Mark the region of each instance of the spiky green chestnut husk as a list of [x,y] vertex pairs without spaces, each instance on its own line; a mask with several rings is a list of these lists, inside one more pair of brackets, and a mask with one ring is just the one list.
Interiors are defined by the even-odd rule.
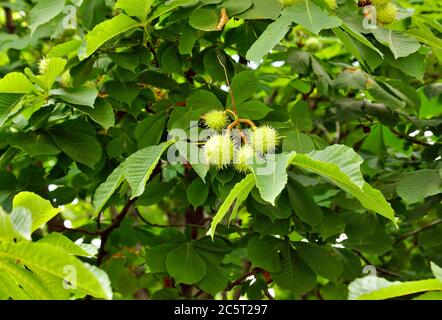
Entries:
[[234,166],[236,170],[242,173],[246,173],[250,172],[249,166],[248,165],[252,163],[254,155],[254,151],[252,147],[250,145],[247,144],[243,146],[235,151],[234,160]]
[[229,118],[228,117],[224,111],[216,110],[212,110],[202,116],[204,123],[208,128],[216,130],[220,130],[226,127],[228,123]]
[[313,53],[314,52],[316,52],[322,49],[322,43],[316,38],[308,38],[305,43],[305,46],[306,50]]
[[69,88],[73,86],[73,81],[69,71],[65,71],[67,72],[63,73],[60,81],[63,86],[65,87],[69,87]]
[[279,138],[276,130],[269,126],[262,126],[255,129],[252,134],[251,140],[253,148],[257,153],[261,154],[272,153],[275,149],[279,142]]
[[376,7],[386,6],[387,4],[391,2],[391,0],[372,0],[371,3],[373,5]]
[[49,61],[45,58],[43,58],[38,61],[38,69],[40,74],[45,74],[47,72],[48,66]]
[[397,12],[397,9],[395,5],[391,3],[388,3],[387,5],[375,8],[377,9],[377,21],[383,24],[389,24],[395,21]]
[[206,141],[204,148],[204,155],[205,159],[209,165],[215,165],[219,170],[223,168],[231,163],[233,156],[233,152],[234,146],[230,136],[226,135],[214,135]]

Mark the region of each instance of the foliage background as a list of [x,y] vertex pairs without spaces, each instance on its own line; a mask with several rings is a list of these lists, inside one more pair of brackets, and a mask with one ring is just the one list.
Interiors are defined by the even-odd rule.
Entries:
[[[301,0],[284,10],[279,0],[183,0],[167,1],[50,0],[32,1],[2,1],[0,48],[0,197],[2,208],[0,221],[0,299],[59,299],[93,297],[121,299],[238,299],[324,299],[367,298],[441,298],[442,232],[440,145],[442,104],[440,76],[442,57],[442,7],[439,0],[398,0],[397,22],[371,30],[362,27],[363,13],[355,0],[338,0],[334,9],[322,0]],[[276,127],[283,138],[278,154],[296,154],[297,160],[278,164],[276,180],[284,182],[280,188],[267,181],[252,181],[250,194],[242,190],[233,198],[228,195],[235,186],[244,187],[246,177],[230,168],[220,171],[196,164],[170,164],[165,157],[168,131],[177,128],[189,131],[189,120],[197,121],[204,112],[231,106],[226,74],[235,97],[239,116]],[[213,240],[207,235],[211,222],[225,200],[225,212],[235,201],[238,211],[228,226],[225,220],[212,224]],[[311,161],[336,182],[339,169],[350,179],[343,191],[329,180],[304,170]],[[380,194],[363,205],[357,200],[362,176],[390,202],[391,208]],[[76,265],[78,288],[64,291],[65,265]],[[367,289],[362,278],[364,265],[375,265],[378,275]],[[393,281],[404,284],[383,291],[378,288],[391,286]],[[178,147],[187,148],[188,143],[182,140]],[[66,23],[77,23],[71,30]]]

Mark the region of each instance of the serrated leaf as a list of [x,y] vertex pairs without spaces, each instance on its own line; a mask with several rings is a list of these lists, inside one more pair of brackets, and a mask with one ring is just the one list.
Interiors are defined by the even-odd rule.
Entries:
[[213,239],[215,234],[216,226],[222,221],[229,210],[232,206],[234,204],[231,215],[234,216],[236,213],[241,203],[246,200],[249,194],[255,185],[255,179],[253,174],[248,174],[243,180],[236,184],[222,204],[215,215],[212,220],[210,229],[208,233]]
[[115,6],[117,8],[123,9],[129,16],[133,16],[138,17],[141,21],[145,21],[147,19],[147,15],[151,12],[151,8],[153,4],[154,0],[118,0]]
[[319,7],[309,0],[299,0],[301,1],[296,1],[294,5],[285,9],[283,13],[292,19],[292,21],[304,27],[313,33],[318,34],[321,30],[334,28],[339,26],[342,24],[342,20]]
[[401,57],[405,57],[417,51],[422,45],[414,38],[402,32],[394,30],[388,30],[384,28],[378,28],[372,31],[377,40],[381,43],[388,46],[396,59]]
[[[39,243],[43,243],[58,247],[70,254],[76,256],[88,257],[92,257],[96,255],[97,249],[93,246],[91,251],[91,247],[81,247],[65,236],[57,232],[53,232],[36,242]],[[87,252],[85,248],[89,248]]]
[[209,192],[208,185],[204,183],[204,181],[198,178],[195,178],[187,188],[187,198],[188,200],[195,208],[204,204],[204,203],[207,199]]
[[65,153],[74,160],[86,165],[91,168],[93,168],[100,161],[102,154],[101,146],[96,139],[86,134],[69,130],[61,129],[55,129],[50,131],[50,135],[58,147]]
[[[235,75],[231,83],[231,90],[233,93],[236,105],[239,105],[243,102],[251,98],[257,90],[258,86],[258,79],[252,71],[244,71]],[[232,100],[229,93],[229,97],[227,99],[227,107],[230,107],[232,104]]]
[[437,170],[424,169],[416,171],[402,174],[399,179],[397,186],[397,193],[407,204],[411,204],[419,202],[425,199],[426,197],[437,194],[442,193],[442,180]]
[[97,88],[83,86],[79,87],[60,89],[55,89],[51,91],[51,94],[59,98],[64,101],[75,105],[86,106],[93,108],[98,94]]
[[34,90],[34,86],[32,84],[24,74],[17,72],[11,72],[4,76],[0,81],[0,93],[15,93],[26,94],[31,92]]
[[246,55],[247,59],[255,62],[260,63],[262,58],[270,52],[281,40],[287,33],[289,29],[293,22],[291,16],[285,11],[275,20],[277,21],[272,22],[260,36],[253,44],[249,49]]
[[168,273],[173,277],[174,277],[177,283],[190,284],[194,284],[203,279],[207,271],[206,263],[204,261],[201,257],[193,247],[191,243],[186,243],[169,252],[166,259],[166,268]]
[[32,192],[20,192],[14,197],[13,202],[13,208],[24,208],[28,210],[32,216],[32,225],[31,232],[34,231],[42,226],[56,215],[60,210],[60,209],[53,207],[49,201]]
[[124,180],[123,171],[123,165],[119,165],[107,178],[106,181],[99,185],[94,194],[93,201],[94,208],[96,213],[100,212],[114,192],[115,192]]
[[287,175],[287,169],[293,160],[296,154],[294,153],[283,153],[279,154],[267,155],[264,160],[264,163],[255,163],[250,166],[254,174],[256,185],[260,193],[262,199],[275,205],[275,201],[284,188],[287,183],[288,176]]
[[120,14],[109,20],[107,20],[97,25],[86,35],[83,46],[79,52],[79,56],[80,60],[86,59],[105,43],[111,39],[121,34],[134,29],[138,27],[139,24],[133,19],[128,16],[123,14]]
[[115,116],[112,105],[106,100],[98,99],[92,108],[84,106],[76,105],[73,107],[86,114],[93,120],[97,123],[101,125],[106,130],[115,125]]
[[365,182],[360,171],[359,167],[363,160],[351,149],[343,145],[334,145],[320,151],[313,151],[308,154],[297,154],[293,159],[292,164],[318,174],[334,182],[338,187],[351,194],[360,201],[362,205],[368,209],[372,210],[379,214],[396,223],[393,210],[390,205],[385,199],[380,191],[373,188]]
[[39,0],[29,13],[30,17],[30,23],[29,27],[30,27],[32,33],[41,25],[46,23],[50,21],[62,12],[65,4],[65,0]]
[[140,196],[144,191],[146,183],[156,166],[161,156],[167,149],[171,145],[175,143],[174,139],[163,143],[158,146],[153,146],[142,149],[136,152],[127,158],[123,168],[123,173],[132,190],[131,199]]
[[31,270],[35,270],[47,273],[58,278],[62,281],[67,278],[65,266],[69,266],[75,269],[77,282],[76,284],[78,289],[86,293],[99,298],[111,299],[113,291],[109,291],[109,281],[106,275],[101,270],[98,274],[88,266],[73,256],[66,253],[63,249],[46,244],[26,242],[21,242],[17,243],[10,243],[0,244],[0,258],[5,259],[10,259],[14,261],[19,261],[27,266]]

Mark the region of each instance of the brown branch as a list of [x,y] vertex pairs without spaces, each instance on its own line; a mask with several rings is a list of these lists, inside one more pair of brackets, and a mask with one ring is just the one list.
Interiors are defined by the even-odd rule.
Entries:
[[359,256],[367,265],[370,265],[375,266],[376,270],[380,273],[386,275],[396,277],[402,277],[402,275],[396,272],[388,270],[384,268],[376,266],[367,259],[362,253],[357,250],[352,250],[355,254]]
[[6,23],[5,26],[8,33],[14,33],[15,31],[15,25],[13,19],[12,10],[8,7],[3,7],[4,11]]
[[264,289],[263,291],[265,296],[270,300],[274,300],[274,298],[270,293],[268,289]]
[[190,227],[195,228],[206,229],[207,227],[208,226],[193,224],[186,223],[180,224],[172,224],[164,225],[152,223],[146,220],[140,213],[138,209],[135,209],[135,212],[137,216],[141,221],[147,225],[152,226],[150,227],[167,228],[172,227],[176,228],[183,227]]
[[254,270],[251,271],[246,273],[245,272],[242,276],[235,280],[230,283],[229,284],[224,290],[226,292],[231,290],[237,286],[243,284],[246,280],[248,277],[253,276],[256,274],[256,271]]
[[393,128],[391,128],[392,133],[393,133],[400,138],[405,139],[410,142],[417,145],[426,146],[432,146],[432,144],[422,141],[419,140],[409,136],[410,135],[403,134],[395,129]]
[[107,253],[105,250],[105,247],[110,236],[114,229],[118,228],[128,213],[133,204],[137,199],[138,198],[134,198],[127,201],[127,202],[120,213],[109,226],[100,232],[101,241],[101,245],[97,256],[97,264],[100,265],[103,261],[104,258]]
[[393,245],[395,245],[410,237],[411,237],[415,236],[421,232],[429,229],[441,223],[442,223],[442,219],[437,219],[416,229],[410,232],[406,233],[401,236],[395,241]]

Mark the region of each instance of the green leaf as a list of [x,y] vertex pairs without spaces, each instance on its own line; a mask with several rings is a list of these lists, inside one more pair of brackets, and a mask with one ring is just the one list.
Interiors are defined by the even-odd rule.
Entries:
[[5,241],[11,240],[18,236],[17,232],[14,228],[11,222],[11,216],[8,214],[4,212],[2,208],[0,208],[0,240]]
[[298,153],[307,153],[317,149],[320,149],[317,145],[316,141],[311,136],[300,131],[296,129],[286,132],[286,136],[283,140],[282,144],[282,148],[283,152],[288,152],[295,151]]
[[188,200],[195,208],[200,206],[204,204],[207,199],[209,193],[209,189],[207,183],[206,185],[202,179],[196,178],[191,183],[188,187],[187,190],[187,198]]
[[86,114],[93,120],[97,123],[101,125],[106,130],[115,125],[115,116],[112,105],[107,101],[102,99],[98,99],[92,108],[84,106],[76,105],[73,107]]
[[73,39],[75,40],[70,40],[66,42],[56,45],[50,49],[50,50],[47,54],[47,58],[62,57],[66,56],[68,57],[72,57],[70,56],[74,54],[76,55],[78,51],[81,46],[82,42],[79,40]]
[[102,154],[101,146],[96,139],[86,134],[69,130],[63,129],[55,129],[50,131],[50,135],[58,147],[65,153],[74,160],[87,166],[91,168],[94,168],[96,164],[100,161]]
[[293,6],[286,8],[283,13],[292,19],[292,21],[304,27],[308,30],[318,35],[321,30],[334,28],[339,26],[343,23],[338,17],[330,14],[316,5],[312,1],[306,0],[301,0],[296,2]]
[[87,58],[91,55],[105,43],[111,39],[119,35],[128,31],[133,30],[139,26],[137,22],[128,16],[123,14],[120,14],[109,20],[107,20],[95,26],[93,30],[88,33],[85,38],[83,46],[80,50],[79,55],[80,60],[83,60]]
[[238,115],[240,118],[244,118],[252,120],[258,120],[266,117],[267,114],[271,111],[272,111],[267,105],[260,101],[256,100],[250,100],[252,101],[248,101],[244,102],[237,106],[237,111]]
[[31,232],[39,228],[54,217],[61,209],[55,208],[51,205],[50,201],[44,199],[38,195],[34,193],[30,192],[20,192],[14,197],[13,202],[13,209],[21,208],[25,208],[31,213],[32,217],[32,225]]
[[396,60],[401,57],[405,57],[417,51],[422,45],[414,38],[402,32],[393,30],[388,30],[384,28],[378,28],[373,30],[373,34],[379,42],[389,47],[393,54]]
[[189,19],[189,24],[194,28],[199,30],[208,31],[216,31],[220,16],[219,12],[217,10],[210,8],[206,8],[202,7],[193,11]]
[[76,256],[88,257],[92,257],[96,255],[97,250],[94,246],[90,245],[91,246],[78,245],[71,240],[65,236],[57,232],[53,232],[39,240],[38,243],[43,243],[58,247],[70,254]]
[[178,7],[185,6],[191,6],[198,3],[200,1],[198,0],[175,0],[173,1],[164,3],[163,5],[158,6],[151,16],[149,20],[151,21],[175,9]]
[[215,94],[210,91],[200,89],[192,92],[186,99],[186,106],[193,109],[204,109],[208,110],[217,109],[223,109],[223,106]]
[[300,130],[301,131],[311,131],[313,127],[313,125],[309,109],[306,101],[300,100],[294,105],[292,107],[289,112],[290,118],[296,129]]
[[210,168],[210,166],[199,160],[204,157],[202,148],[198,148],[198,145],[189,143],[184,141],[178,141],[175,145],[181,157],[190,164],[195,171],[204,182],[205,178]]
[[32,84],[24,74],[17,72],[11,72],[4,76],[0,81],[0,93],[15,93],[26,94],[31,92],[34,90],[34,86]]
[[17,264],[9,260],[0,260],[0,270],[12,276],[14,280],[26,293],[31,299],[52,300],[54,299],[54,296],[45,288],[44,284],[35,277],[32,272]]
[[[258,88],[258,80],[253,71],[244,71],[235,75],[232,81],[231,86],[231,90],[233,93],[236,105],[240,105],[243,102],[253,97]],[[229,97],[227,99],[227,107],[231,107],[232,101],[229,93]]]
[[400,176],[397,186],[397,193],[407,204],[411,204],[419,202],[425,199],[426,197],[437,194],[442,193],[442,180],[438,170],[423,169],[421,170],[405,173]]
[[362,295],[357,298],[359,300],[381,300],[399,297],[407,295],[414,294],[427,291],[442,291],[442,282],[436,279],[429,279],[427,280],[410,281],[401,283],[392,283],[390,286],[382,288],[378,290]]
[[304,186],[291,177],[287,185],[287,189],[289,197],[290,204],[292,208],[295,212],[298,217],[304,222],[313,227],[318,225],[322,222],[324,214],[319,206],[315,203],[313,198]]
[[203,279],[206,274],[207,270],[205,262],[193,247],[191,243],[186,243],[169,252],[166,259],[166,268],[168,273],[175,279],[177,283],[190,284],[194,284]]
[[79,87],[60,89],[51,90],[51,94],[59,98],[64,101],[75,105],[86,106],[93,108],[99,91],[95,88],[83,86]]
[[132,190],[131,199],[140,196],[144,191],[146,183],[156,166],[162,155],[167,149],[171,145],[175,143],[174,139],[163,143],[158,146],[153,146],[142,149],[129,156],[124,164],[123,173]]
[[288,15],[287,11],[283,11],[281,15],[276,21],[272,22],[260,36],[256,42],[250,47],[247,53],[246,58],[257,63],[260,63],[263,57],[269,53],[281,40],[287,33],[289,29],[293,22],[291,16]]
[[277,19],[277,18],[280,13],[282,9],[282,4],[280,0],[252,0],[253,6],[246,11],[237,16],[238,19],[269,19],[273,20]]
[[299,295],[313,289],[316,283],[316,276],[310,268],[298,255],[288,243],[282,251],[282,269],[278,272],[272,273],[272,278],[279,287],[290,290],[296,295]]
[[151,8],[153,4],[154,0],[118,0],[115,7],[118,8],[123,9],[129,16],[133,16],[138,17],[141,21],[145,21],[146,20],[148,15],[151,11]]
[[120,165],[107,177],[106,181],[99,185],[94,194],[93,200],[93,204],[96,213],[100,212],[114,192],[115,192],[124,180],[123,171],[123,165]]
[[148,250],[146,254],[146,262],[150,269],[151,273],[160,273],[167,272],[166,267],[166,263],[165,265],[166,258],[170,251],[171,251],[177,247],[175,244],[163,244],[152,247]]
[[275,200],[282,191],[287,183],[287,169],[293,160],[296,154],[294,153],[283,153],[279,154],[267,155],[264,163],[255,163],[250,166],[254,174],[256,182],[256,185],[260,193],[262,199],[275,205]]
[[247,247],[249,257],[254,267],[258,267],[270,272],[277,272],[281,271],[281,260],[279,252],[283,247],[285,245],[283,241],[279,239],[273,237],[267,236],[261,239],[256,236],[249,240]]
[[231,212],[231,216],[235,216],[238,209],[242,202],[246,200],[249,194],[255,185],[255,180],[253,174],[248,174],[243,180],[236,184],[222,204],[215,215],[212,220],[210,229],[208,233],[213,239],[215,234],[216,226],[222,221],[229,210],[234,203],[234,206]]
[[431,265],[431,269],[433,273],[437,280],[438,279],[442,284],[442,268],[438,266],[438,265],[433,262],[431,262],[430,265]]
[[354,300],[358,299],[362,296],[367,295],[380,289],[389,287],[396,284],[400,284],[400,282],[391,282],[383,278],[377,277],[374,270],[374,272],[365,277],[356,279],[351,282],[349,286],[349,293],[348,300]]
[[15,105],[19,104],[21,99],[24,96],[21,94],[5,93],[1,93],[0,96],[0,125],[2,125],[6,121],[9,116]]
[[149,146],[156,145],[160,142],[164,129],[167,118],[167,114],[163,112],[150,116],[149,116],[142,120],[138,125],[135,130],[135,136],[138,142],[138,145],[141,149]]
[[209,293],[214,296],[225,289],[227,285],[229,280],[227,272],[221,267],[211,262],[207,259],[204,259],[207,267],[207,271],[205,275],[201,280],[195,284],[204,291]]
[[46,244],[25,242],[18,243],[12,243],[0,244],[0,258],[9,259],[16,261],[17,260],[24,264],[30,269],[47,273],[58,278],[61,282],[66,278],[65,267],[70,265],[75,269],[78,289],[86,293],[99,298],[111,299],[113,293],[109,289],[109,280],[105,274],[101,271],[97,272],[96,268],[84,264],[79,260],[73,256],[67,253],[63,249]]
[[25,208],[21,207],[18,207],[13,209],[10,216],[11,223],[15,231],[23,237],[28,240],[31,240],[32,227],[33,219],[31,212]]
[[60,153],[60,151],[49,136],[46,134],[35,132],[28,132],[24,133],[18,133],[8,137],[8,143],[13,146],[18,148],[24,150],[29,156],[34,157],[41,155],[56,155]]
[[333,281],[337,280],[341,275],[344,269],[343,263],[339,255],[333,248],[302,242],[297,242],[295,246],[301,257],[310,267],[316,273],[321,276],[325,278],[329,279]]
[[292,164],[318,174],[334,182],[338,187],[351,194],[360,201],[363,206],[379,214],[396,223],[393,210],[390,205],[385,199],[380,191],[373,188],[364,181],[359,169],[362,159],[351,149],[343,145],[334,145],[320,151],[313,151],[308,154],[297,154],[293,159]]
[[65,0],[39,0],[29,13],[30,17],[30,23],[29,27],[33,34],[37,28],[41,25],[46,23],[50,21],[62,12],[65,4]]

